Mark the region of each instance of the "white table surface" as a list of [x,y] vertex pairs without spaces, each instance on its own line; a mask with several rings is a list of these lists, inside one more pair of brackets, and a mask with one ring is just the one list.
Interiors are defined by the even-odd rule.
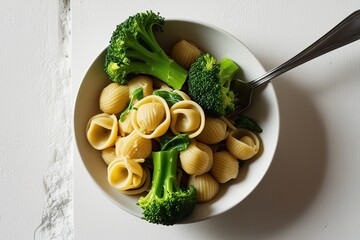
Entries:
[[359,145],[360,127],[360,40],[305,64],[277,78],[274,83],[279,102],[281,117],[281,128],[278,148],[271,167],[263,180],[253,193],[233,209],[215,218],[199,223],[169,227],[153,225],[128,214],[111,203],[97,188],[83,166],[70,133],[71,121],[62,121],[72,117],[73,102],[79,85],[87,69],[98,54],[107,45],[114,27],[128,16],[146,10],[158,11],[166,18],[192,19],[210,23],[228,31],[248,46],[267,70],[274,67],[288,59],[306,47],[355,10],[360,9],[360,0],[340,1],[336,0],[270,1],[251,0],[197,1],[167,1],[163,0],[109,1],[91,0],[71,2],[72,22],[71,80],[67,80],[63,64],[69,46],[64,46],[61,19],[63,1],[23,1],[17,0],[0,2],[0,27],[2,34],[0,41],[0,72],[1,76],[0,103],[0,239],[31,239],[36,228],[41,221],[47,195],[42,182],[49,168],[58,158],[62,161],[74,161],[74,207],[75,239],[240,239],[360,239],[360,149]]

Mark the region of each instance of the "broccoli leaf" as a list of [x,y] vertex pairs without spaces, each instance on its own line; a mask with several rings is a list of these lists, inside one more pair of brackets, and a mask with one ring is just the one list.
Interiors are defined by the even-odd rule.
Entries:
[[123,122],[124,122],[127,115],[132,109],[137,109],[133,107],[133,103],[136,99],[139,100],[143,98],[143,89],[144,88],[140,87],[131,92],[131,96],[129,104],[125,110],[121,113],[120,117],[120,121]]
[[179,134],[175,136],[173,136],[165,135],[160,138],[161,150],[162,151],[171,151],[175,150],[178,151],[182,151],[186,149],[189,145],[190,143],[190,139],[187,134]]
[[256,121],[249,117],[243,115],[239,115],[238,118],[236,118],[234,126],[238,128],[242,128],[259,133],[260,133],[263,131],[261,127],[258,125]]
[[180,95],[175,92],[171,92],[162,90],[156,90],[158,91],[154,91],[153,94],[161,97],[166,100],[166,102],[170,105],[172,105],[180,101],[182,101],[184,100]]

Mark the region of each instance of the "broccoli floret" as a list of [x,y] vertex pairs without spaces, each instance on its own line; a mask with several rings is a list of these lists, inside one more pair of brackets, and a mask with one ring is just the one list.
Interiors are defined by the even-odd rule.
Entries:
[[234,111],[234,94],[230,88],[230,84],[233,78],[238,72],[240,69],[238,65],[228,58],[224,58],[219,63],[211,54],[207,53],[201,56],[190,66],[188,81],[188,92],[191,98],[199,104],[207,114],[217,117],[224,116]]
[[143,210],[143,219],[144,219],[152,223],[166,225],[172,225],[182,220],[191,214],[195,208],[196,204],[196,190],[192,185],[185,189],[181,188],[177,182],[176,171],[177,167],[178,151],[187,147],[190,142],[187,136],[182,139],[182,136],[177,135],[174,139],[174,144],[166,140],[160,152],[152,152],[153,166],[152,187],[147,195],[138,199],[138,204]]
[[122,84],[126,84],[130,78],[137,74],[145,74],[150,75],[159,79],[176,89],[180,89],[184,83],[187,77],[187,71],[168,56],[159,45],[154,34],[157,31],[161,31],[165,21],[163,17],[151,11],[148,11],[131,16],[122,23],[118,25],[112,35],[105,59],[105,71],[111,80]]

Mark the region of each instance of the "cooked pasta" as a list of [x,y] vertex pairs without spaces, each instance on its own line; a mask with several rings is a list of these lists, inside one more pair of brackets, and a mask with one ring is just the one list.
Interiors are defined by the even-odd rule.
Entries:
[[117,158],[115,151],[115,147],[108,147],[110,148],[103,149],[101,154],[102,158],[107,165],[108,165],[116,158]]
[[226,142],[226,146],[230,153],[231,153],[237,158],[241,160],[247,160],[251,158],[257,154],[259,150],[260,146],[260,142],[258,137],[257,136],[257,135],[250,131],[245,129],[238,129],[238,130],[230,132],[229,136],[227,138]]
[[121,156],[121,149],[124,144],[124,143],[126,139],[125,137],[117,136],[115,143],[115,152],[116,156]]
[[219,118],[227,125],[228,129],[232,130],[236,130],[237,128],[225,117],[223,116]]
[[134,129],[131,122],[131,117],[132,111],[130,111],[126,116],[124,120],[124,121],[119,120],[118,122],[119,124],[119,132],[122,137],[123,137],[131,133]]
[[130,93],[136,89],[140,87],[144,88],[143,89],[143,96],[145,97],[151,95],[153,92],[153,83],[152,78],[146,75],[137,75],[128,82],[129,90]]
[[[149,190],[151,186],[152,173],[154,169],[154,165],[144,159],[151,158],[152,152],[163,151],[179,144],[188,148],[179,152],[179,161],[176,166],[172,165],[172,171],[176,167],[176,181],[181,187],[193,185],[196,190],[196,199],[198,203],[211,201],[220,193],[220,185],[238,177],[239,171],[239,160],[248,160],[258,153],[260,146],[259,136],[248,130],[235,128],[232,120],[223,116],[216,118],[210,115],[206,116],[204,111],[200,105],[189,97],[186,84],[181,90],[175,90],[163,81],[149,75],[139,74],[132,77],[125,86],[114,82],[101,89],[99,100],[99,106],[102,113],[96,115],[89,119],[86,128],[86,135],[91,147],[101,151],[101,158],[107,166],[107,178],[109,185],[126,195],[137,195]],[[183,39],[173,45],[169,56],[188,71],[191,65],[203,52],[196,44]],[[141,87],[143,91],[143,97],[138,97],[133,91]],[[178,135],[174,142],[166,142],[174,135]],[[162,169],[155,172],[162,175]],[[173,93],[161,92],[153,93],[159,90]]]
[[194,44],[190,42],[183,39],[178,42],[172,47],[171,54],[171,58],[173,59],[182,66],[186,69],[189,69],[191,65],[202,53],[202,51]]
[[203,130],[205,125],[205,116],[204,112],[200,106],[196,102],[189,100],[185,100],[176,103],[170,108],[171,120],[170,128],[172,132],[176,135],[180,133],[185,133],[189,135],[189,138],[194,138],[198,136]]
[[92,147],[98,150],[102,150],[109,147],[114,146],[115,142],[118,132],[118,128],[117,119],[115,115],[110,115],[106,113],[102,113],[94,116],[88,121],[86,129],[87,138]]
[[140,106],[137,112],[137,117],[136,121],[139,125],[140,128],[142,132],[146,133],[150,133],[154,131],[157,127],[163,120],[165,116],[165,112],[164,108],[162,104],[157,102],[153,102],[151,103],[146,103]]
[[211,148],[205,144],[198,142],[194,140],[191,140],[191,144],[188,147],[188,148],[180,152],[179,157],[181,165],[181,166],[185,172],[191,175],[200,175],[210,170],[213,164],[213,154]]
[[151,180],[151,176],[150,172],[148,168],[143,168],[144,170],[140,185],[138,188],[129,189],[122,192],[125,194],[128,195],[137,195],[144,192],[148,189],[150,188]]
[[131,121],[132,119],[132,125],[134,129],[141,137],[149,139],[154,138],[161,136],[166,133],[170,125],[171,120],[169,107],[164,99],[155,95],[151,95],[142,99],[134,105],[135,111],[132,112]]
[[[142,179],[144,172],[142,167],[139,162],[134,159],[129,159],[125,157],[118,157],[108,165],[108,181],[112,187],[118,190],[123,191],[130,189],[138,188],[143,183]],[[140,162],[144,162],[141,159]]]
[[125,137],[118,137],[116,141],[115,148],[117,157],[118,156],[123,156],[132,159],[139,159],[143,158],[144,159],[151,155],[152,149],[152,143],[150,139],[146,139],[140,136],[137,132],[133,131],[132,133]]
[[129,102],[129,87],[125,85],[121,85],[117,83],[111,83],[105,87],[102,91],[100,95],[99,102],[100,109],[105,113],[112,114],[116,114],[122,112],[127,106]]
[[208,144],[214,144],[218,143],[226,138],[227,134],[227,125],[221,119],[212,117],[206,117],[205,120],[205,125],[203,130],[200,135],[198,135],[196,139],[201,142]]
[[212,200],[218,193],[220,188],[220,184],[215,180],[213,176],[212,176],[208,173],[204,173],[204,174],[196,176],[190,176],[188,183],[188,185],[191,185],[195,187],[197,196],[197,202],[206,202]]
[[232,154],[227,151],[221,151],[219,152],[215,152],[213,155],[213,165],[210,171],[210,172],[215,178],[219,183],[223,183],[227,182],[232,179],[234,179],[238,176],[239,168],[239,162]]

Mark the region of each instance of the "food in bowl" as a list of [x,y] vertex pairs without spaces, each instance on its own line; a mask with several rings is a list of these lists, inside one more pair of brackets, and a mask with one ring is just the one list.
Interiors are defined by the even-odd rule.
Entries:
[[[261,140],[259,135],[247,130],[241,129],[224,116],[231,110],[231,104],[217,106],[207,109],[193,99],[195,95],[187,88],[181,87],[186,83],[189,88],[187,73],[192,71],[197,73],[192,67],[196,61],[208,61],[218,68],[214,75],[219,74],[221,65],[217,63],[214,57],[210,53],[211,49],[202,50],[200,42],[188,41],[184,38],[172,45],[175,50],[167,52],[177,53],[171,59],[182,59],[181,52],[186,54],[187,50],[179,51],[179,46],[185,42],[185,46],[190,46],[197,55],[192,55],[193,60],[171,62],[172,66],[178,65],[174,69],[182,69],[180,76],[185,72],[186,76],[184,81],[177,82],[175,78],[171,78],[170,83],[163,80],[159,81],[160,76],[154,76],[147,72],[133,72],[127,76],[116,71],[121,68],[121,62],[115,62],[113,57],[109,57],[109,49],[119,50],[111,45],[111,41],[105,57],[106,72],[115,82],[109,81],[97,92],[101,92],[98,105],[102,111],[91,116],[86,129],[88,142],[96,149],[102,152],[102,156],[107,166],[107,183],[123,194],[135,195],[136,201],[143,209],[142,217],[151,222],[167,225],[171,225],[191,218],[200,204],[211,204],[222,199],[224,194],[221,190],[223,184],[225,189],[236,182],[231,183],[239,174],[239,163],[251,158],[251,152],[259,158],[259,153]],[[138,14],[130,18],[132,22],[136,16],[145,18],[148,13],[153,17],[162,18],[158,15],[148,12]],[[234,67],[233,74],[229,74],[231,79],[237,72],[238,67]],[[241,147],[246,146],[247,150],[237,150],[240,145],[235,142],[240,142]],[[237,65],[228,58],[232,67]],[[244,151],[248,155],[244,157],[240,156]],[[112,40],[120,42],[113,35]],[[168,191],[162,191],[165,185]],[[170,209],[163,206],[175,206]],[[211,216],[212,212],[208,212],[206,216]],[[131,56],[138,56],[133,51]],[[224,96],[217,96],[217,101]],[[193,77],[200,78],[194,73]],[[171,73],[166,76],[175,76]],[[204,96],[209,92],[203,92]],[[123,24],[128,26],[129,22]]]

